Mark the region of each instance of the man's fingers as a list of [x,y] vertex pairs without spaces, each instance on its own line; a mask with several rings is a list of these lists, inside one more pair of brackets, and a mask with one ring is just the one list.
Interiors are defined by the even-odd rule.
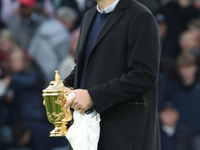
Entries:
[[75,109],[78,105],[73,101],[73,102],[70,107],[74,109],[75,111]]
[[75,105],[77,106],[73,107],[74,110],[79,111],[80,110],[80,106],[79,105]]
[[67,93],[71,93],[74,92],[74,94],[76,90],[72,90],[69,88],[67,88],[65,89]]
[[70,107],[72,105],[74,98],[70,98],[72,99],[69,99],[66,103],[64,107],[65,109],[69,109],[67,108]]
[[86,113],[85,112],[85,109],[79,109],[79,113],[82,114]]
[[45,107],[45,100],[43,100],[43,104]]

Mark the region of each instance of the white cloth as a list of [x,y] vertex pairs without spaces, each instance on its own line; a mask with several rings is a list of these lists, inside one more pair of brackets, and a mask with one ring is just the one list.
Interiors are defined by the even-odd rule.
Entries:
[[73,116],[74,122],[72,126],[69,129],[66,137],[70,143],[73,149],[74,150],[97,150],[98,143],[99,139],[100,132],[100,128],[99,124],[100,120],[100,115],[95,111],[89,114],[81,114],[77,111],[74,111]]

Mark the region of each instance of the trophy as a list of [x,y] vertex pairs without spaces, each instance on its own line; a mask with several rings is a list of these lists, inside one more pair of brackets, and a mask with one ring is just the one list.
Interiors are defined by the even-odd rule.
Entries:
[[65,103],[68,101],[68,97],[69,93],[66,92],[66,88],[63,83],[61,79],[60,81],[60,77],[57,70],[56,69],[55,77],[55,81],[51,81],[49,85],[46,89],[43,90],[43,92],[42,96],[43,96],[45,101],[45,105],[47,116],[48,119],[50,123],[54,124],[55,128],[50,132],[50,137],[59,137],[66,136],[67,132],[67,123],[72,120],[72,113],[69,107],[67,110],[64,107]]

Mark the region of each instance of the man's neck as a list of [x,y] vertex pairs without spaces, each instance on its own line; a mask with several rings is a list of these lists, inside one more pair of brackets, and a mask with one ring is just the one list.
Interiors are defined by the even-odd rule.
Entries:
[[96,1],[98,4],[101,10],[103,10],[114,2],[116,0],[96,0]]

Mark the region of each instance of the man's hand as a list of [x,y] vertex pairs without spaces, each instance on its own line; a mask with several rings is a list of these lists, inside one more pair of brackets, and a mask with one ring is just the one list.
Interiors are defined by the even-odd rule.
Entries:
[[65,105],[65,109],[67,109],[69,107],[73,108],[73,109],[78,111],[82,114],[87,110],[91,108],[94,105],[92,100],[87,90],[80,89],[74,90],[66,89],[67,92],[70,93],[72,92],[76,94],[70,99],[68,101]]

